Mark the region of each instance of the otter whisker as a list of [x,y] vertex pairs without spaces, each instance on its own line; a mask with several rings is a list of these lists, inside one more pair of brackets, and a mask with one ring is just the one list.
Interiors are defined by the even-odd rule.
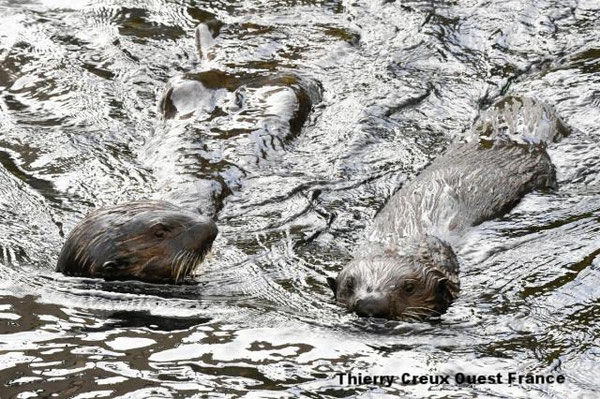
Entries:
[[402,313],[400,318],[403,319],[408,319],[414,321],[419,321],[422,319],[423,315],[423,314],[416,313],[410,312],[404,312],[406,313]]
[[414,307],[410,307],[406,308],[406,310],[413,311],[420,311],[424,314],[429,314],[433,313],[442,315],[441,314],[440,312],[434,309],[427,307],[420,307],[416,306]]
[[210,251],[206,249],[202,251],[182,250],[175,255],[171,263],[171,272],[174,282],[178,283],[182,281],[196,270],[205,258],[205,254]]
[[186,272],[186,275],[190,275],[194,274],[200,263],[201,263],[202,255],[197,253],[194,253],[189,262],[188,269]]
[[179,265],[178,271],[177,273],[176,282],[179,282],[179,278],[181,275],[181,281],[183,281],[187,275],[188,275],[192,260],[195,256],[194,252],[190,251],[186,251]]
[[180,270],[180,266],[182,259],[186,252],[186,251],[183,250],[178,252],[173,261],[171,266],[172,270],[172,274],[174,274],[175,278],[174,277],[175,282],[177,282],[179,277]]
[[196,261],[198,256],[197,254],[192,252],[190,255],[190,257],[187,266],[185,275],[187,276],[190,275],[196,266]]
[[175,283],[177,283],[179,282],[179,278],[182,271],[186,256],[187,256],[187,251],[183,251],[181,258],[180,257],[179,261],[176,266],[176,272]]
[[190,268],[189,275],[194,274],[195,272],[198,268],[203,258],[202,254],[194,254],[194,256],[191,263]]
[[182,281],[184,280],[188,273],[191,259],[194,255],[192,251],[187,251],[187,252],[183,260],[181,269],[182,273]]
[[410,306],[405,309],[407,310],[416,310],[420,309],[429,311],[433,310],[431,308],[423,306]]

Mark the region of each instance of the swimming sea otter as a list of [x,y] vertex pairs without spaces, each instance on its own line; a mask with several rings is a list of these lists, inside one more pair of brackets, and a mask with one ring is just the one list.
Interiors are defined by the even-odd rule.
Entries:
[[328,278],[328,283],[334,292],[337,303],[348,308],[360,316],[421,319],[443,314],[459,293],[459,266],[451,244],[471,227],[508,212],[528,192],[556,187],[555,170],[546,151],[546,143],[559,139],[567,133],[567,129],[549,107],[529,98],[509,97],[497,103],[481,117],[469,142],[454,144],[413,180],[402,187],[389,201],[377,216],[367,235],[367,239],[357,249],[353,260],[340,272],[336,279]]

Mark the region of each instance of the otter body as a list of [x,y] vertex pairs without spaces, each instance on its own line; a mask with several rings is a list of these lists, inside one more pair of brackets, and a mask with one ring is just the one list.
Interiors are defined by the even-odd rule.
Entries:
[[218,233],[216,226],[211,220],[163,201],[137,201],[100,209],[86,216],[73,230],[68,237],[61,251],[56,270],[68,275],[98,277],[109,279],[133,279],[151,282],[165,282],[180,283],[195,269],[211,246]]
[[458,263],[451,245],[471,227],[508,212],[530,191],[556,188],[555,170],[545,149],[545,143],[560,138],[567,130],[548,107],[530,99],[509,97],[493,106],[474,128],[475,136],[471,142],[454,144],[411,182],[407,183],[390,200],[377,216],[367,235],[366,241],[359,246],[352,261],[341,271],[336,279],[328,278],[328,282],[339,304],[362,316],[389,318],[402,317],[420,319],[443,314],[459,293]]

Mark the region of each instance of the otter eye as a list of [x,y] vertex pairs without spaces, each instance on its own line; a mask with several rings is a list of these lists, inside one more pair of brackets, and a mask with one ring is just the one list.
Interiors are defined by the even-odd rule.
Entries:
[[414,291],[416,287],[416,285],[414,282],[410,281],[405,281],[402,287],[405,293],[406,292],[408,294],[412,294]]
[[169,230],[168,227],[161,223],[160,223],[154,226],[154,236],[158,238],[163,238],[167,234]]

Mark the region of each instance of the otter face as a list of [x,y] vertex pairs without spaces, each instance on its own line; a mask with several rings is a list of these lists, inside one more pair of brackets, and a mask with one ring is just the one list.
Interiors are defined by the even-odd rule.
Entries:
[[[439,258],[435,256],[425,256],[417,251],[411,255],[402,255],[388,250],[388,252],[355,259],[342,270],[336,279],[328,278],[328,283],[334,293],[337,303],[354,312],[359,316],[392,319],[422,319],[441,316],[456,297],[458,293],[458,276],[451,273],[445,264],[437,262]],[[456,261],[453,255],[445,261]]]
[[135,279],[152,282],[169,282],[180,283],[195,269],[211,246],[218,233],[216,226],[211,220],[168,203],[157,201],[141,201],[122,204],[114,207],[101,209],[90,214],[76,226],[69,236],[61,252],[58,262],[57,270],[69,275],[101,277],[108,279]]

